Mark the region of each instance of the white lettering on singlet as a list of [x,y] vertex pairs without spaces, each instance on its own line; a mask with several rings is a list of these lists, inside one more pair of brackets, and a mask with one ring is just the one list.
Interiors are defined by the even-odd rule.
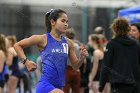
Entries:
[[63,49],[56,48],[55,50],[54,47],[51,51],[53,52],[51,53],[64,53],[68,54],[68,44],[66,43],[62,43]]
[[68,44],[66,43],[62,43],[64,49],[64,53],[68,54]]
[[55,51],[55,49],[52,49],[52,53],[56,52]]

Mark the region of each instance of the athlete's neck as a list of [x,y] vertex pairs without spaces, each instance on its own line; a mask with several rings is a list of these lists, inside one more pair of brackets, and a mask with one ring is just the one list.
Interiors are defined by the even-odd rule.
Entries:
[[51,36],[55,39],[59,41],[61,41],[61,34],[56,32],[55,30],[52,30],[50,33]]

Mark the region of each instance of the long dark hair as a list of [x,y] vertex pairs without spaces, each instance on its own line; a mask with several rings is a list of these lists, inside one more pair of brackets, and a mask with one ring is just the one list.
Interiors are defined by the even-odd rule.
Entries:
[[48,33],[50,33],[52,28],[51,29],[51,24],[50,20],[53,19],[54,21],[58,21],[57,20],[61,15],[63,13],[67,14],[66,13],[64,10],[58,9],[54,9],[56,10],[51,9],[50,11],[46,13],[45,18],[45,23],[47,30]]

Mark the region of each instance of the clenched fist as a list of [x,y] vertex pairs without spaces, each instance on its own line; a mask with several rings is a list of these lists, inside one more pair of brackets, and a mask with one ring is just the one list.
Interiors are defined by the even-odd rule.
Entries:
[[80,59],[84,59],[88,56],[88,52],[85,46],[86,45],[82,45],[80,49]]
[[27,62],[25,64],[29,72],[33,71],[37,69],[37,64],[34,62],[30,60],[27,60]]

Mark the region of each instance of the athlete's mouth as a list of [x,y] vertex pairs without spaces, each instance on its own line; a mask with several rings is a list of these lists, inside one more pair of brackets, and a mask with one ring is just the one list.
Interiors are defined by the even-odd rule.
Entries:
[[69,29],[65,27],[64,30],[65,30]]

